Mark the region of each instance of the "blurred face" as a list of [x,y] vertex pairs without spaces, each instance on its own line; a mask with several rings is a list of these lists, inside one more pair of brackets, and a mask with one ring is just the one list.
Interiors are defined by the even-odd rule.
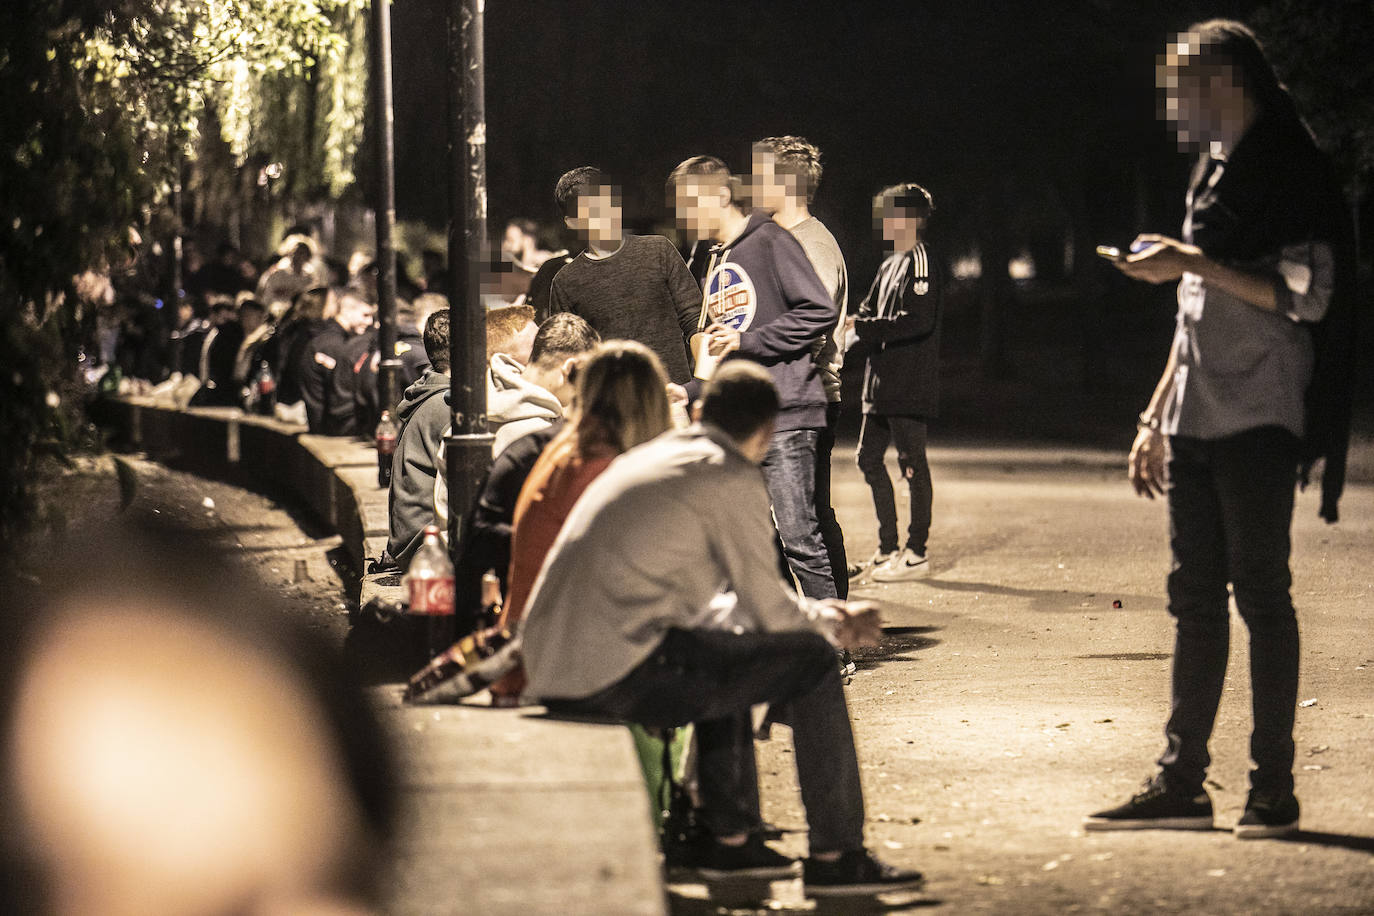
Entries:
[[1247,97],[1242,75],[1236,67],[1224,61],[1199,59],[1199,47],[1183,41],[1170,48],[1157,69],[1157,84],[1163,95],[1163,117],[1174,130],[1180,149],[1191,150],[1217,142],[1231,142],[1243,132],[1247,116]]
[[913,248],[918,243],[920,230],[925,220],[905,210],[892,210],[884,214],[879,221],[879,231],[884,241],[895,251],[901,251]]
[[297,245],[292,254],[291,259],[293,268],[297,271],[302,271],[311,260],[311,251],[305,244]]
[[502,253],[517,259],[524,254],[533,243],[533,239],[514,224],[509,224],[506,229],[502,242]]
[[337,319],[342,326],[351,333],[362,333],[371,325],[375,310],[373,306],[359,296],[347,295],[340,299]]
[[706,177],[687,176],[674,184],[672,191],[672,203],[678,227],[687,233],[692,240],[696,241],[713,239],[720,228],[723,214],[730,198],[729,190],[717,181]]
[[755,148],[752,155],[752,167],[750,180],[751,205],[768,213],[774,213],[785,206],[789,198],[793,199],[804,200],[805,196],[799,176],[776,172],[776,160],[771,150],[763,148]]
[[619,190],[610,186],[603,186],[594,191],[578,196],[576,215],[568,218],[567,224],[585,238],[592,241],[618,242],[622,234],[622,200]]
[[344,913],[332,884],[362,838],[361,815],[345,783],[340,755],[330,734],[321,726],[326,714],[294,671],[213,627],[147,602],[111,604],[103,595],[64,609],[65,619],[37,647],[20,684],[8,753],[27,843],[46,866],[54,912],[119,916],[245,912]]
[[246,332],[251,334],[266,323],[266,316],[263,311],[256,309],[243,309],[240,314],[240,322]]

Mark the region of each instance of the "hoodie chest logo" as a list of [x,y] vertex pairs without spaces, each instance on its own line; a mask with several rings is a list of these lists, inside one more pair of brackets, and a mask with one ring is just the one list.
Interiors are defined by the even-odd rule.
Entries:
[[726,263],[716,268],[708,277],[706,282],[707,312],[711,321],[741,332],[749,329],[755,315],[757,304],[757,298],[754,286],[746,271],[737,263]]

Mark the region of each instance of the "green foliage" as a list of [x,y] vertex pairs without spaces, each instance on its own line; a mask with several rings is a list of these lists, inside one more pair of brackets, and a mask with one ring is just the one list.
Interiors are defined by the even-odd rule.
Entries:
[[163,208],[183,160],[198,153],[201,123],[215,123],[237,166],[258,154],[285,165],[300,192],[323,189],[337,195],[354,182],[353,161],[361,138],[367,73],[366,0],[6,0],[0,3],[0,258],[0,484],[0,546],[9,546],[34,515],[28,482],[39,451],[63,452],[85,424],[69,413],[81,398],[52,396],[69,387],[84,319],[74,280],[83,271],[123,261],[130,226],[148,226]]

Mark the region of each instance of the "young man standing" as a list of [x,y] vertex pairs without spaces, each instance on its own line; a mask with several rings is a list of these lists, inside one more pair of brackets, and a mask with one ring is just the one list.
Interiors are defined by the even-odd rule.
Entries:
[[817,441],[826,424],[826,396],[813,355],[817,343],[834,329],[838,314],[834,299],[818,277],[799,241],[761,212],[746,215],[741,207],[739,183],[721,160],[700,155],[680,163],[668,180],[678,223],[695,238],[715,241],[705,282],[705,300],[696,323],[712,359],[736,354],[767,366],[777,388],[781,405],[771,443],[762,465],[786,559],[806,597],[834,598],[837,591],[818,521],[814,499]]
[[[1290,529],[1304,436],[1320,433],[1321,405],[1311,393],[1339,397],[1354,379],[1344,372],[1329,377],[1337,351],[1313,344],[1347,344],[1354,311],[1346,305],[1354,277],[1348,217],[1329,160],[1316,146],[1250,29],[1237,22],[1215,20],[1190,27],[1161,54],[1157,75],[1180,146],[1198,153],[1180,239],[1142,234],[1117,266],[1127,276],[1152,283],[1177,283],[1177,329],[1162,377],[1144,413],[1129,460],[1130,480],[1140,496],[1167,496],[1172,556],[1167,606],[1176,621],[1171,708],[1159,770],[1129,802],[1088,816],[1086,830],[1213,829],[1213,804],[1204,787],[1211,760],[1208,745],[1226,680],[1231,628],[1228,593],[1248,631],[1253,720],[1249,796],[1234,832],[1239,839],[1288,835],[1298,831],[1300,807],[1294,791],[1294,727],[1299,681],[1299,630],[1290,591]],[[1334,521],[1336,493],[1327,490],[1322,511]],[[1339,325],[1325,324],[1317,336],[1306,325],[1324,322],[1330,309]]]
[[[943,278],[937,260],[930,255],[923,240],[925,227],[934,208],[930,194],[917,184],[902,184],[887,188],[873,199],[875,227],[894,251],[884,261],[860,307],[852,328],[869,349],[863,388],[863,422],[856,461],[871,489],[879,525],[879,546],[870,563],[874,581],[900,581],[928,576],[927,542],[931,520],[932,486],[926,451],[928,421],[937,415]],[[889,443],[896,444],[899,465],[909,488],[910,518],[905,546],[899,551],[897,520],[893,488],[883,460]]]
[[820,432],[817,443],[814,500],[816,513],[839,597],[848,595],[847,560],[842,532],[831,502],[831,460],[841,405],[842,338],[847,314],[847,268],[838,244],[824,224],[809,211],[822,175],[820,149],[799,136],[769,137],[755,143],[752,151],[751,202],[755,208],[771,214],[773,220],[796,237],[839,310],[835,327],[816,344],[814,357],[821,374],[827,402],[826,425]]
[[644,344],[659,356],[671,381],[681,386],[692,378],[685,341],[695,331],[700,305],[700,292],[672,242],[660,236],[636,236],[623,234],[621,192],[593,167],[581,167],[561,176],[554,192],[567,225],[586,241],[586,249],[554,275],[549,295],[551,312],[567,311],[584,318],[603,339],[630,339]]

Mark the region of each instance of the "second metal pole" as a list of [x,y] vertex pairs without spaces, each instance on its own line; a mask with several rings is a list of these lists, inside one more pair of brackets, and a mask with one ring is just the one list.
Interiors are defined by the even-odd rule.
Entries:
[[[372,92],[376,123],[375,139],[376,193],[375,215],[377,286],[379,324],[378,345],[381,358],[377,378],[380,409],[394,409],[401,393],[397,391],[400,362],[397,358],[396,257],[393,237],[395,218],[395,189],[392,60],[390,16],[390,0],[371,0],[372,68]],[[372,430],[364,430],[363,434],[370,435]]]

